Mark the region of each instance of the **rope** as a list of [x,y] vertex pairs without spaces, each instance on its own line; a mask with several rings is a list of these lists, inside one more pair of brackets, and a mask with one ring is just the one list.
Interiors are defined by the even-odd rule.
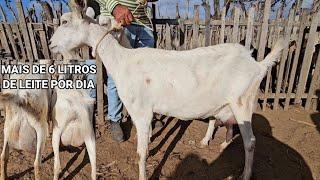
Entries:
[[106,32],[102,37],[101,39],[100,37],[100,39],[95,47],[95,52],[96,56],[99,56],[98,49],[99,46],[103,39],[109,34],[113,31],[115,30],[110,30]]

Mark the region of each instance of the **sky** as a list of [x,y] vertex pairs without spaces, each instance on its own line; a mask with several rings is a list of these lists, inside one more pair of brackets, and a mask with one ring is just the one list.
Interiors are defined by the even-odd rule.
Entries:
[[[174,18],[176,15],[176,6],[177,2],[179,5],[180,13],[181,17],[185,18],[187,15],[188,10],[187,5],[187,0],[158,0],[158,2],[156,2],[156,6],[159,6],[160,14],[158,11],[158,7],[156,14],[159,19],[159,17],[168,18]],[[28,0],[21,0],[25,8],[28,7],[32,7],[33,3],[35,6],[36,12],[40,12],[41,11],[41,7],[37,2]],[[203,0],[190,0],[190,2],[189,17],[192,18],[193,10],[194,5],[196,4],[201,5],[202,1]],[[5,0],[0,0],[0,3],[8,17],[9,21],[13,21],[12,14],[5,6]],[[286,0],[287,6],[284,12],[286,16],[295,0]],[[309,8],[311,8],[313,1],[314,0],[303,0],[302,5],[302,7]],[[275,17],[275,11],[279,6],[281,4],[276,4],[271,14],[271,19]],[[200,7],[200,18],[203,19],[204,17],[204,12],[203,8]],[[211,12],[213,12],[213,0],[207,0],[209,3],[211,7]],[[10,0],[12,1],[11,3],[15,10],[15,0]],[[55,3],[60,0],[48,0],[49,3],[52,4],[51,1]],[[224,0],[220,0],[220,5],[222,8]],[[68,11],[68,7],[64,6],[64,12]]]

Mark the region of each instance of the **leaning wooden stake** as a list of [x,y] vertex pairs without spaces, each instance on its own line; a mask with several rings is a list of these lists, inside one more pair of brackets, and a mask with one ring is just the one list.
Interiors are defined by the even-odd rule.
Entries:
[[29,36],[27,26],[25,19],[25,17],[21,0],[16,0],[16,6],[18,11],[19,17],[19,22],[23,37],[27,53],[27,56],[29,60],[33,60],[34,59],[33,57],[31,45]]
[[104,92],[103,87],[104,83],[103,78],[103,66],[102,61],[99,55],[97,54],[96,60],[97,72],[97,84],[96,82],[97,90],[97,107],[98,115],[96,123],[99,125],[104,125]]

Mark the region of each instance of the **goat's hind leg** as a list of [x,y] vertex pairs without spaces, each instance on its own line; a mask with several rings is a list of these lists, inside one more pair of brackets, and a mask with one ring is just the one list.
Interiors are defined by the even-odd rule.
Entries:
[[60,140],[62,132],[60,128],[55,127],[53,128],[52,139],[52,145],[54,156],[54,180],[58,180],[59,178],[59,174],[61,169],[59,153]]
[[213,120],[209,120],[209,124],[207,129],[205,137],[201,140],[200,144],[200,148],[203,148],[208,146],[208,143],[211,139],[215,128],[215,124],[216,120],[215,119]]
[[[226,134],[226,138],[224,142],[220,144],[220,152],[222,152],[232,143],[233,139],[233,124],[231,124],[227,123],[226,126],[227,131]],[[232,118],[234,118],[233,116]]]
[[41,180],[41,173],[40,169],[42,156],[42,153],[45,147],[45,144],[47,135],[48,125],[47,123],[43,123],[42,126],[40,123],[36,123],[35,127],[34,127],[36,131],[37,139],[36,155],[35,159],[34,164],[35,180]]
[[91,171],[91,176],[92,180],[95,180],[96,178],[96,148],[95,135],[92,128],[92,131],[88,137],[84,139],[86,147],[89,156],[91,167],[92,173]]
[[232,110],[238,123],[239,127],[243,140],[245,152],[245,165],[242,177],[245,180],[249,180],[252,172],[253,156],[254,156],[255,142],[256,140],[252,130],[252,125],[251,121],[252,117],[252,109],[248,106],[243,106],[245,105],[240,106],[236,104],[232,104]]
[[1,156],[1,178],[0,178],[1,180],[5,180],[7,177],[7,162],[9,157],[9,153],[8,138],[8,133],[5,128],[4,131],[4,142],[2,151]]

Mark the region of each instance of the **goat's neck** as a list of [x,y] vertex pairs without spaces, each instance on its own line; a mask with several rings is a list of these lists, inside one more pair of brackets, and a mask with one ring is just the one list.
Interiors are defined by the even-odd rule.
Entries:
[[108,72],[114,77],[120,69],[122,69],[120,66],[122,65],[124,61],[122,63],[121,59],[125,58],[124,53],[127,49],[121,46],[117,40],[115,39],[114,35],[110,34],[105,35],[108,31],[103,27],[98,25],[92,24],[90,28],[91,29],[88,40],[88,45],[92,47],[96,54],[98,53],[104,65],[107,69]]

